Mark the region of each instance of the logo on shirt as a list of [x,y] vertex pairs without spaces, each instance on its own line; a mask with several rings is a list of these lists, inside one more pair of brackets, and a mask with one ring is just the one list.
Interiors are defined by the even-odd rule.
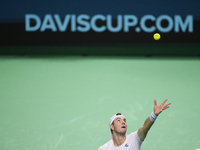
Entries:
[[128,147],[130,145],[126,144],[125,147]]

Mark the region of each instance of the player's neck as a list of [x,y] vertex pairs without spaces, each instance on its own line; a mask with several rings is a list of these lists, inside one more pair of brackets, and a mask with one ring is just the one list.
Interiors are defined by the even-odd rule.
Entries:
[[123,144],[124,143],[126,139],[126,135],[115,135],[117,134],[113,135],[113,142],[115,146],[119,146]]

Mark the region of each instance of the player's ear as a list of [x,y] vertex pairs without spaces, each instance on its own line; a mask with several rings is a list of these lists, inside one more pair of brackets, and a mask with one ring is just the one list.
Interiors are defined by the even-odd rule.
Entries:
[[112,130],[114,130],[114,125],[112,123],[110,126],[111,131]]

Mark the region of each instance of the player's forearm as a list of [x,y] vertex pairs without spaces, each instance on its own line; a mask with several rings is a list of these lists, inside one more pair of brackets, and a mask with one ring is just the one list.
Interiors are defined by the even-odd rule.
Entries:
[[156,119],[157,117],[158,116],[153,113],[155,112],[152,112],[150,116],[150,117],[147,118],[144,123],[143,127],[145,132],[148,132],[151,127]]
[[149,116],[145,121],[143,127],[144,132],[147,133],[153,124],[154,122],[151,121]]
[[145,139],[147,134],[154,122],[150,120],[150,117],[148,117],[145,121],[143,125],[143,126],[140,127],[138,131],[138,135],[141,141],[145,141],[143,140]]

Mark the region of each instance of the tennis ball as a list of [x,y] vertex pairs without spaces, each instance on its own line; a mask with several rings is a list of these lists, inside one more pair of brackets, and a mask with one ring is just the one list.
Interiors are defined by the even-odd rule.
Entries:
[[155,33],[153,36],[153,37],[155,40],[159,40],[161,37],[159,33]]

